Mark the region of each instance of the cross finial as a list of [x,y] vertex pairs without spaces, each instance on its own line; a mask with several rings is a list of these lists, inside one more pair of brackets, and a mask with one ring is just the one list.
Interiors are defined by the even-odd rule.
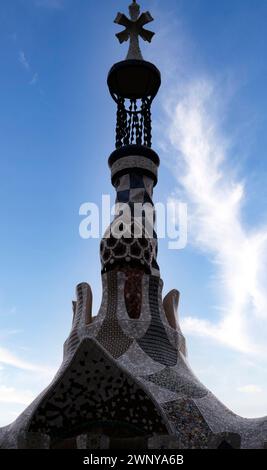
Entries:
[[117,34],[116,35],[120,43],[130,40],[129,50],[127,55],[126,60],[143,60],[143,59],[139,44],[139,36],[141,36],[144,41],[152,42],[151,41],[154,35],[154,33],[144,28],[144,25],[154,20],[149,12],[142,13],[140,16],[140,6],[136,2],[136,0],[133,0],[132,4],[129,7],[130,19],[125,15],[121,13],[118,13],[114,21],[117,24],[124,26],[125,30]]

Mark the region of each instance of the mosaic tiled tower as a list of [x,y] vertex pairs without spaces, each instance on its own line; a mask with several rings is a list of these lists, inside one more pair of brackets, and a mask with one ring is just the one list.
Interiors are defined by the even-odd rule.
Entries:
[[[143,60],[139,45],[139,36],[150,42],[154,34],[143,27],[153,19],[148,12],[141,14],[135,0],[130,6],[130,19],[119,13],[115,21],[126,28],[117,35],[120,42],[130,39],[130,47],[126,60],[114,65],[108,75],[108,86],[117,106],[116,149],[109,158],[112,182],[116,190],[119,210],[101,243],[101,251],[103,295],[99,313],[92,317],[92,294],[89,285],[84,283],[77,286],[77,301],[73,303],[73,323],[71,332],[65,343],[63,362],[53,381],[13,424],[0,430],[0,448],[155,448],[265,448],[267,440],[267,419],[246,420],[235,415],[216,399],[196,378],[188,364],[185,339],[180,329],[177,314],[179,291],[172,291],[162,300],[163,284],[157,262],[157,238],[154,227],[153,189],[157,182],[159,157],[151,148],[151,105],[161,84],[160,73],[154,65]],[[139,237],[135,231],[135,217],[134,208],[136,203],[150,204],[150,219],[147,225],[143,213],[138,220]],[[115,235],[126,227],[122,236]],[[126,217],[122,207],[129,209]]]

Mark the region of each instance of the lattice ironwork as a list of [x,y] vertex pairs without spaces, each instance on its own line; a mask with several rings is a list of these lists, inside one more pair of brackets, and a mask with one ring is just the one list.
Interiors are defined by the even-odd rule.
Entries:
[[121,147],[134,144],[141,145],[151,148],[152,142],[151,110],[151,99],[146,97],[138,100],[136,99],[127,100],[123,98],[118,98],[117,103],[117,114],[116,137],[116,148],[121,148]]

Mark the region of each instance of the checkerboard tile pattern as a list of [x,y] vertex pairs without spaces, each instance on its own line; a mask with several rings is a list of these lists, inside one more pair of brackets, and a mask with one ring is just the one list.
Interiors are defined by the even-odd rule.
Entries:
[[147,176],[143,175],[134,172],[122,176],[117,180],[116,187],[117,196],[116,203],[124,203],[135,202],[144,204],[145,203],[149,203],[153,205],[152,197],[153,195],[153,180]]
[[[139,262],[144,266],[149,266],[150,274],[155,276],[159,276],[159,267],[156,260],[158,250],[157,239],[157,235],[154,228],[156,217],[152,198],[153,194],[154,181],[153,178],[143,174],[137,169],[132,168],[127,174],[120,175],[114,183],[116,191],[116,204],[126,204],[129,206],[131,219],[128,220],[132,223],[132,239],[125,243],[123,237],[119,240],[107,239],[103,239],[101,245],[101,258],[103,270],[107,270],[115,265],[116,261],[126,259],[126,263],[130,261]],[[151,254],[148,254],[144,249],[142,237],[146,238],[151,249]],[[136,252],[129,248],[135,242],[136,248]],[[112,226],[114,222],[119,220],[121,216],[117,214],[114,219]],[[136,204],[147,205],[143,211],[141,206],[137,208]],[[135,231],[137,225],[139,230]]]

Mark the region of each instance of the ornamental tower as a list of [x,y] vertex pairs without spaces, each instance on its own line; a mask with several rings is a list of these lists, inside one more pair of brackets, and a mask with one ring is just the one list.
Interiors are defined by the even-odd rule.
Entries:
[[108,75],[108,87],[117,107],[117,117],[115,147],[109,158],[111,180],[116,192],[117,212],[100,245],[103,293],[98,315],[92,316],[92,294],[89,284],[79,284],[76,289],[77,299],[73,304],[73,322],[71,332],[64,345],[63,362],[53,381],[19,417],[14,423],[0,430],[0,448],[69,448],[92,449],[124,448],[128,449],[201,448],[263,448],[267,439],[267,419],[246,420],[233,414],[196,378],[188,363],[185,339],[180,328],[177,314],[179,291],[173,290],[162,300],[163,283],[157,261],[158,248],[153,201],[153,191],[158,181],[159,157],[152,147],[151,107],[161,84],[161,76],[157,66],[143,59],[138,38],[151,42],[154,34],[144,27],[153,20],[149,12],[141,13],[139,5],[134,1],[129,7],[129,17],[119,12],[114,22],[125,28],[116,35],[120,42],[129,41],[129,50],[125,61],[114,64]]

